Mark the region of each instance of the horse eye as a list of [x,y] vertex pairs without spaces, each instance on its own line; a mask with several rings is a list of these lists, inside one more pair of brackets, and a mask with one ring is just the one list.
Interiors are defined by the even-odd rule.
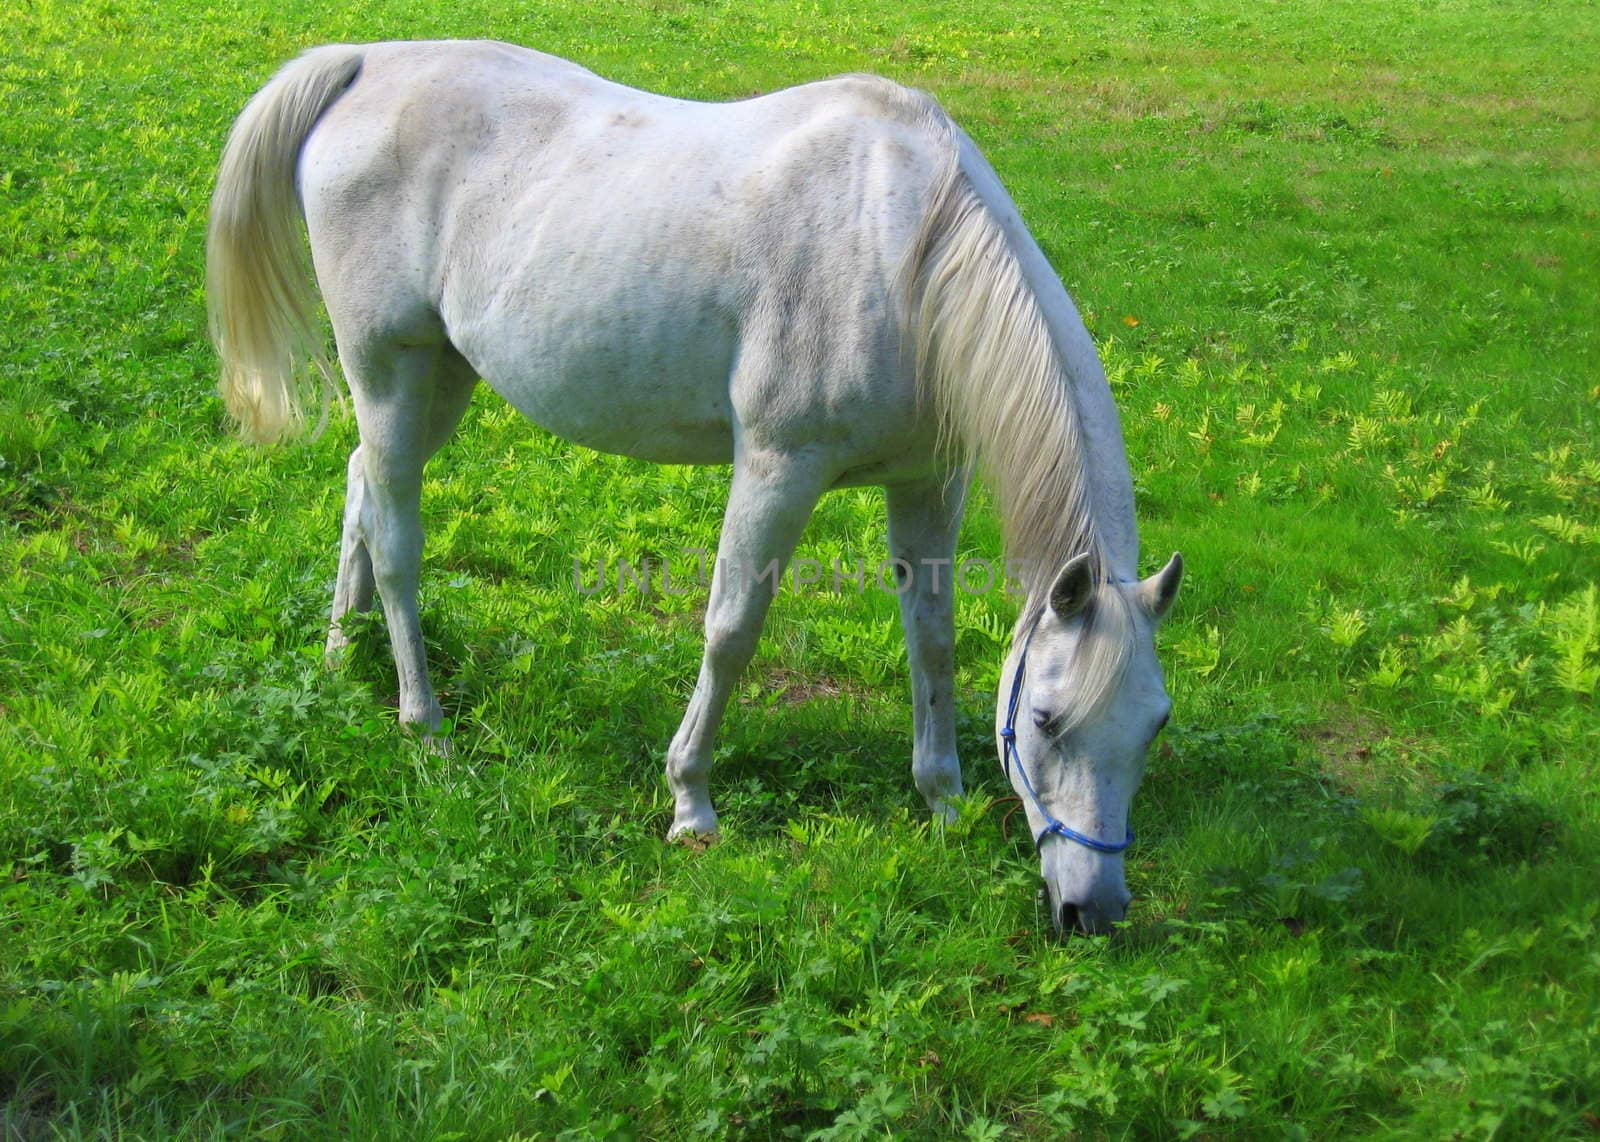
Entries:
[[1041,729],[1046,729],[1051,723],[1053,719],[1049,713],[1044,711],[1035,710],[1032,716],[1035,727]]

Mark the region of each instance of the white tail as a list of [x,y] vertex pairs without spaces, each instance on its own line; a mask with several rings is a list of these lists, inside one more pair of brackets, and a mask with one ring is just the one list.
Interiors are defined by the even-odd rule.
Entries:
[[285,66],[247,105],[228,136],[212,200],[207,245],[207,303],[211,337],[221,360],[220,393],[248,440],[269,444],[294,437],[306,428],[308,404],[321,403],[315,433],[325,424],[334,385],[316,319],[316,287],[301,232],[296,173],[301,147],[319,117],[353,81],[362,64],[361,48],[333,44],[308,52]]

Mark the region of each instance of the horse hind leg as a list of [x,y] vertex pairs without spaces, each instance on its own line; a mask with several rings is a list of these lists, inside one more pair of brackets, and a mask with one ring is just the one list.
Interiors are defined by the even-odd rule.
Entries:
[[[376,586],[371,557],[362,533],[361,523],[367,496],[363,448],[358,444],[348,459],[347,484],[338,566],[326,650],[329,665],[337,664],[350,641],[342,620],[350,614],[364,613],[371,608]],[[450,348],[441,353],[436,380],[435,395],[425,449],[429,458],[448,440],[470,400],[477,379],[465,361]]]
[[913,702],[913,781],[937,819],[949,819],[953,814],[948,801],[963,794],[962,777],[956,749],[954,695],[954,556],[964,501],[965,475],[946,480],[938,479],[886,488],[890,549],[903,578],[899,586],[899,602],[912,680]]
[[341,356],[355,407],[362,442],[350,457],[339,567],[327,648],[335,656],[348,641],[342,622],[349,613],[369,608],[374,588],[382,600],[396,663],[400,694],[400,721],[433,731],[443,719],[427,670],[417,602],[422,542],[420,495],[423,469],[428,459],[448,440],[468,404],[477,379],[468,365],[447,343],[425,346],[389,346]]
[[674,799],[674,817],[668,839],[714,835],[718,818],[709,798],[708,784],[715,734],[734,686],[754,652],[764,620],[786,564],[828,479],[814,462],[785,453],[750,451],[737,454],[705,619],[705,650],[696,686],[680,726],[668,750],[666,772]]
[[375,590],[375,582],[371,558],[361,532],[361,519],[366,490],[362,450],[359,444],[351,453],[347,467],[347,487],[343,518],[337,574],[334,591],[330,625],[326,643],[325,654],[330,665],[337,664],[350,640],[342,622],[349,615],[370,610]]

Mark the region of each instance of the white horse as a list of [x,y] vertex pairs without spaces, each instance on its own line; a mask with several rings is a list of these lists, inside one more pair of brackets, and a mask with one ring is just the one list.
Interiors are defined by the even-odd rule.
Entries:
[[[442,716],[429,679],[417,609],[423,464],[451,435],[479,378],[539,425],[587,447],[661,462],[734,465],[705,621],[705,652],[696,688],[665,760],[676,809],[671,836],[711,835],[718,826],[707,785],[716,728],[758,638],[775,586],[761,570],[786,563],[819,496],[843,485],[885,486],[892,554],[913,572],[899,594],[914,696],[913,780],[936,816],[962,791],[954,728],[953,599],[949,571],[970,464],[991,484],[1026,597],[1000,686],[996,741],[1032,824],[1057,926],[1102,932],[1126,914],[1122,851],[1146,749],[1170,711],[1152,638],[1181,581],[1181,559],[1139,583],[1132,486],[1115,409],[1096,352],[1072,303],[977,147],[928,96],[870,75],[835,78],[728,105],[688,102],[629,89],[551,56],[491,42],[324,45],[288,64],[242,111],[223,153],[208,234],[208,305],[227,406],[253,440],[275,442],[303,429],[319,373],[324,418],[331,386],[313,314],[320,286],[361,435],[351,459],[328,651],[343,648],[342,619],[381,595],[399,675],[401,721],[436,731]],[[298,230],[309,230],[311,268]]]

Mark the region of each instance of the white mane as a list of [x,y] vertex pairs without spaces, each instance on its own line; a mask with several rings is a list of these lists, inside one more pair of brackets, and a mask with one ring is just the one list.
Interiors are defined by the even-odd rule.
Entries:
[[1061,721],[1067,729],[1096,711],[1116,688],[1131,656],[1134,633],[1128,594],[1111,584],[1116,574],[1110,551],[1096,523],[1089,451],[1073,386],[1038,299],[1004,233],[962,168],[952,139],[951,160],[940,176],[906,271],[911,299],[909,318],[922,396],[937,415],[942,446],[961,462],[975,461],[999,508],[1008,555],[1019,570],[1027,598],[1018,625],[1019,635],[1043,618],[1054,579],[1068,559],[1087,552],[1098,591],[1086,615],[1074,666],[1074,699]]

